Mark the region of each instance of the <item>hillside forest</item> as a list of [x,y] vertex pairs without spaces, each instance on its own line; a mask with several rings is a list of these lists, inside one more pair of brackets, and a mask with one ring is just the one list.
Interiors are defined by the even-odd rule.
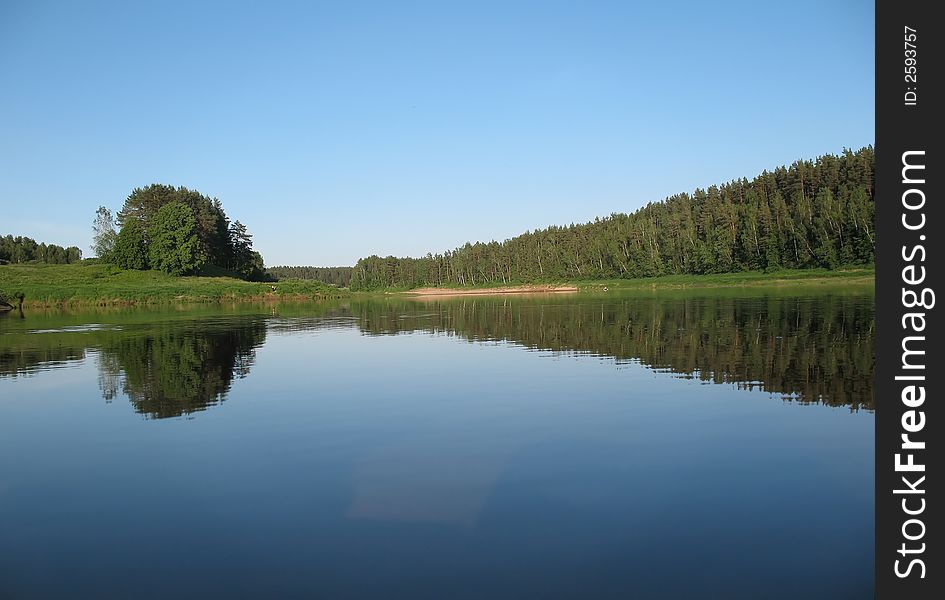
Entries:
[[359,259],[351,275],[350,289],[411,288],[425,286],[506,284],[532,282],[652,277],[665,275],[725,273],[742,271],[823,268],[874,263],[874,149],[870,146],[763,172],[751,180],[741,179],[652,202],[629,214],[618,213],[583,224],[550,227],[526,233],[501,242],[476,243],[420,258],[370,257]]

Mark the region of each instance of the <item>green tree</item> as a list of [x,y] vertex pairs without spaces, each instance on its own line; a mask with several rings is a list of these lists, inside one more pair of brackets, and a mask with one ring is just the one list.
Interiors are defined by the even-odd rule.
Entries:
[[250,262],[252,251],[252,236],[248,232],[247,228],[238,219],[230,225],[228,233],[231,253],[229,268],[236,271],[240,271],[244,265]]
[[187,205],[177,202],[172,202],[161,207],[153,217],[149,233],[148,252],[149,261],[152,267],[174,275],[193,274],[206,264],[206,255],[203,253],[198,235],[197,222],[193,212]]
[[124,224],[117,236],[112,250],[109,254],[109,260],[118,267],[125,269],[146,270],[148,266],[146,243],[143,229],[137,219],[129,219]]
[[225,266],[230,254],[229,240],[227,234],[228,220],[219,200],[205,196],[197,191],[186,188],[159,184],[154,184],[141,188],[135,188],[126,200],[118,216],[118,224],[123,225],[128,219],[135,219],[139,221],[150,239],[156,216],[163,206],[173,203],[181,203],[191,209],[196,225],[200,254],[206,257],[207,262],[220,266]]
[[241,222],[237,220],[231,224],[228,231],[229,243],[231,249],[228,267],[245,279],[252,280],[259,280],[267,278],[261,254],[252,249],[252,236]]
[[115,228],[115,223],[111,211],[103,205],[97,209],[95,218],[93,222],[93,237],[92,250],[99,258],[107,260],[114,247],[118,235]]
[[184,187],[156,184],[135,188],[127,198],[117,217],[119,227],[131,220],[138,221],[149,244],[154,236],[153,230],[157,223],[157,215],[166,205],[181,204],[190,209],[194,221],[198,244],[195,256],[200,265],[208,264],[232,271],[247,279],[257,279],[265,277],[262,267],[262,261],[252,249],[251,236],[244,225],[236,221],[231,225],[220,201]]

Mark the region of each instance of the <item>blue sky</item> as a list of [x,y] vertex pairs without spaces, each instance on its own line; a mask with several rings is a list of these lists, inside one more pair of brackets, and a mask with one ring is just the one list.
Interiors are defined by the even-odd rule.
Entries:
[[45,2],[37,0],[0,0],[0,231],[89,250],[94,209],[103,204],[117,211],[133,188],[155,182],[183,185],[221,199],[229,216],[246,223],[267,264],[345,265],[369,254],[420,255],[478,240],[503,239],[528,230],[629,211],[672,194],[745,176],[800,159],[874,143],[874,4],[860,1],[728,2],[169,2]]

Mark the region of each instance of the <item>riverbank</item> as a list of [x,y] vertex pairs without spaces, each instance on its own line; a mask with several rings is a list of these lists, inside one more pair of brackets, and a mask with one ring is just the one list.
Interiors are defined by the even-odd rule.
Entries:
[[[23,307],[158,305],[164,304],[316,300],[350,297],[349,291],[314,281],[293,280],[271,283],[249,282],[229,277],[177,277],[156,271],[124,271],[111,265],[95,263],[80,263],[65,265],[0,265],[0,294],[12,298],[20,291],[25,295]],[[835,270],[801,270],[770,272],[750,272],[704,275],[678,275],[652,278],[580,281],[477,287],[427,287],[408,290],[382,290],[358,293],[369,295],[393,293],[416,298],[443,298],[457,296],[523,294],[599,293],[623,290],[763,287],[838,286],[871,286],[874,281],[874,268],[869,267]]]
[[111,265],[95,263],[79,263],[63,265],[32,264],[28,265],[0,265],[0,293],[11,296],[21,291],[25,297],[23,307],[154,305],[181,303],[196,303],[324,299],[346,297],[349,292],[319,282],[309,281],[288,281],[273,283],[250,282],[230,277],[173,276],[157,271],[122,270]]
[[731,288],[752,287],[836,286],[840,285],[867,286],[874,284],[875,270],[871,267],[834,270],[786,270],[774,272],[746,272],[704,275],[676,275],[650,278],[576,281],[555,283],[470,287],[428,287],[405,290],[401,289],[385,291],[415,297],[448,297],[453,296],[552,293],[599,292],[624,290],[663,289]]
[[480,295],[530,294],[569,293],[577,293],[580,289],[573,285],[550,285],[529,284],[527,285],[509,286],[478,288],[452,288],[444,287],[440,288],[428,287],[409,290],[403,293],[417,297],[434,297]]

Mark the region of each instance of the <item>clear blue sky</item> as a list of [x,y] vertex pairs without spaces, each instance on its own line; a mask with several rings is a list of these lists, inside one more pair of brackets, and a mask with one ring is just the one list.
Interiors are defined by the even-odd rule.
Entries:
[[846,0],[774,2],[258,2],[46,2],[39,0],[0,0],[0,231],[89,250],[93,212],[101,203],[117,211],[132,188],[155,182],[182,185],[221,199],[228,214],[247,224],[268,264],[349,265],[366,254],[420,255],[478,240],[504,239],[527,230],[629,211],[672,194],[759,173],[762,169],[874,143],[874,3]]

